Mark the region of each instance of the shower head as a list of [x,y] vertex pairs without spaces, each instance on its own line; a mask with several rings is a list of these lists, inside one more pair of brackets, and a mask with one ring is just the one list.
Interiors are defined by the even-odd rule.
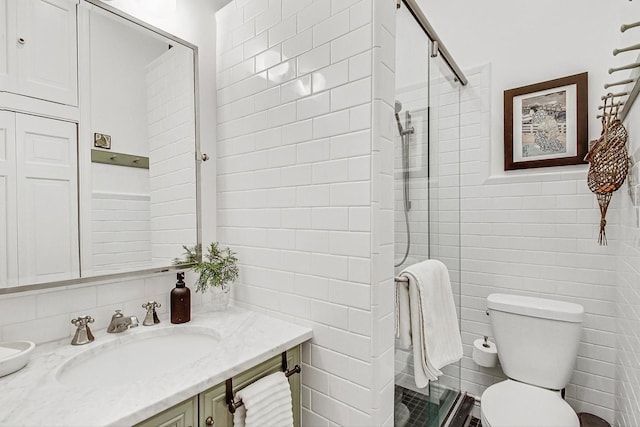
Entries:
[[402,109],[402,103],[396,100],[395,103],[395,118],[397,123],[398,131],[402,139],[403,135],[403,130],[404,132],[402,125],[400,121],[399,113]]

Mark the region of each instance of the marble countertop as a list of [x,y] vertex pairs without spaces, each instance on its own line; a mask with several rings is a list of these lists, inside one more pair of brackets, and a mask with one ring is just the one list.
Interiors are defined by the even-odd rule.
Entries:
[[[268,359],[311,338],[311,329],[237,307],[230,307],[224,312],[193,313],[191,322],[175,326],[161,316],[162,323],[151,327],[140,326],[118,334],[107,334],[105,330],[93,331],[96,339],[92,344],[71,347],[70,339],[37,346],[28,365],[20,371],[0,378],[0,426],[119,426],[136,424]],[[152,378],[133,379],[122,385],[97,385],[86,389],[61,384],[56,377],[57,371],[68,359],[106,343],[123,339],[131,340],[135,334],[148,334],[150,330],[157,330],[175,327],[174,333],[191,328],[207,328],[220,336],[220,340],[210,354],[190,364],[182,364],[177,359],[175,371],[165,372]],[[154,363],[151,356],[148,363]]]

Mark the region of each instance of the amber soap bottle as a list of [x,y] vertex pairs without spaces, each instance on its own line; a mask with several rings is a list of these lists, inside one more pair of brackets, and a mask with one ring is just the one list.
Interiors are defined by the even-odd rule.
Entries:
[[190,321],[191,307],[190,291],[188,287],[186,287],[184,280],[184,272],[177,272],[177,279],[176,288],[171,291],[170,300],[171,298],[171,323],[176,324],[185,323]]

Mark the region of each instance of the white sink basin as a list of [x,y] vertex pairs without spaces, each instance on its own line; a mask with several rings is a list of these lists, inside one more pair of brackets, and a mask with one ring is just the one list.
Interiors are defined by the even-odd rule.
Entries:
[[87,345],[87,350],[67,360],[57,371],[56,378],[60,383],[71,386],[99,385],[104,386],[121,385],[138,380],[152,378],[156,376],[179,373],[181,368],[213,353],[221,339],[214,331],[197,328],[183,328],[177,329],[170,328],[144,333],[123,332],[123,336],[100,345],[95,342]]

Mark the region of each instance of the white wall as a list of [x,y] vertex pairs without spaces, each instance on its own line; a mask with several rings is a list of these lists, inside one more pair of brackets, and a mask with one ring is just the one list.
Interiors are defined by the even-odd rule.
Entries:
[[640,408],[638,404],[640,393],[640,337],[638,333],[640,326],[640,220],[640,166],[637,162],[640,158],[640,106],[635,103],[625,121],[629,134],[629,154],[633,156],[633,166],[630,170],[627,182],[619,191],[620,207],[618,220],[621,239],[617,268],[618,276],[618,293],[616,309],[617,317],[618,345],[616,363],[616,411],[615,424],[621,426],[629,426],[640,425]]
[[[503,169],[503,90],[585,71],[589,72],[589,100],[590,139],[596,138],[600,132],[599,122],[595,118],[603,85],[607,80],[606,68],[616,65],[610,51],[618,45],[619,9],[614,5],[593,1],[543,2],[527,8],[515,2],[472,3],[455,0],[436,2],[420,1],[424,11],[462,69],[466,70],[471,84],[462,91],[461,139],[462,267],[462,330],[465,355],[462,364],[462,388],[477,396],[489,385],[504,378],[500,369],[479,368],[470,360],[472,340],[492,332],[486,315],[486,296],[493,292],[525,294],[577,302],[585,307],[586,315],[576,368],[567,392],[567,399],[576,410],[594,413],[613,423],[616,391],[616,286],[615,259],[617,230],[611,219],[615,217],[616,195],[611,206],[607,231],[611,246],[599,247],[596,243],[599,219],[598,205],[586,185],[586,166],[551,168],[505,173]],[[577,20],[576,10],[582,10]]]
[[168,44],[148,34],[127,21],[121,22],[99,10],[95,10],[91,15],[90,33],[92,50],[91,61],[91,131],[111,135],[111,151],[148,157],[149,153],[146,119],[147,111],[147,92],[140,89],[145,87],[145,66],[168,50]]
[[[446,0],[436,1],[418,0],[419,4],[458,64],[465,70],[488,62],[492,64],[491,83],[491,175],[503,175],[503,94],[505,90],[587,71],[589,72],[589,133],[591,138],[596,138],[600,133],[599,122],[594,120],[600,96],[604,94],[602,86],[605,81],[610,81],[606,70],[614,64],[610,51],[618,44],[619,5],[595,0],[572,0],[559,2],[552,0],[547,0],[525,5],[521,3],[504,0],[489,2],[470,2],[462,0]],[[570,166],[561,170],[575,170]],[[528,171],[536,175],[540,171]]]
[[314,329],[314,339],[303,347],[303,425],[393,425],[393,132],[395,1],[361,0],[235,0],[218,13],[218,226],[220,240],[238,251],[242,273],[234,288],[235,302],[309,325]]

